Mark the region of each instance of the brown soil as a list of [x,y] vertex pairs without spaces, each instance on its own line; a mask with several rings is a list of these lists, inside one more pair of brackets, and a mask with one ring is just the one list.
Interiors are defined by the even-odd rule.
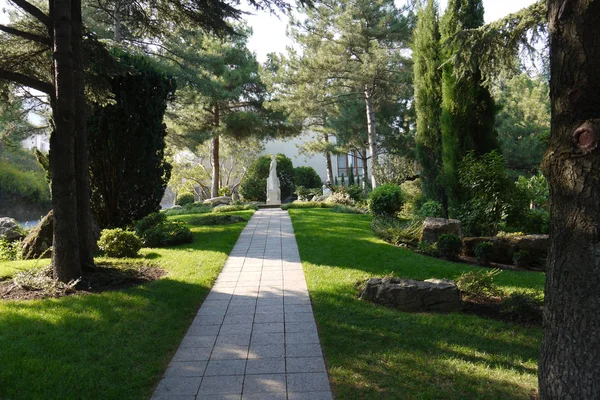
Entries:
[[159,267],[145,263],[143,264],[99,264],[96,269],[89,271],[85,271],[78,284],[71,290],[56,291],[36,290],[21,287],[15,284],[12,279],[5,280],[0,282],[0,301],[5,300],[31,300],[47,298],[51,297],[54,298],[73,295],[82,295],[107,291],[118,290],[124,289],[158,279],[165,275],[168,272]]
[[541,326],[542,322],[542,313],[529,313],[525,314],[512,312],[508,313],[503,313],[501,310],[502,299],[498,298],[489,299],[485,301],[463,298],[464,312],[482,317],[489,318],[506,322],[515,323],[527,326]]

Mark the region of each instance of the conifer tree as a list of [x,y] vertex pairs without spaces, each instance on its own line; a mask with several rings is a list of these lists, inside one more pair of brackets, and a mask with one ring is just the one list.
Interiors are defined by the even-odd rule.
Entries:
[[445,203],[445,197],[441,183],[442,163],[442,136],[440,124],[441,114],[442,93],[441,80],[442,76],[440,54],[440,38],[438,14],[438,6],[436,0],[428,0],[427,5],[419,9],[417,23],[414,33],[414,42],[413,46],[415,106],[417,121],[417,130],[416,145],[417,157],[422,169],[421,180],[424,194],[426,198],[431,199]]
[[[481,73],[477,71],[470,73],[466,73],[457,80],[451,63],[444,63],[442,75],[442,115],[441,119],[443,174],[444,185],[447,193],[450,207],[456,209],[464,200],[458,184],[458,166],[462,157],[470,151],[474,151],[478,155],[484,154],[498,147],[494,126],[495,106],[489,90],[482,85]],[[478,28],[484,24],[484,12],[482,0],[450,0],[440,26],[442,41],[444,45],[443,59],[448,59],[452,57],[455,51],[452,41],[455,34],[461,30]]]

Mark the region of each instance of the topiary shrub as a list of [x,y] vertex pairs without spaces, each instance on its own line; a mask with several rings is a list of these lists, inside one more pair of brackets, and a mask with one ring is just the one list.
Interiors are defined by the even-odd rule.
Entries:
[[481,264],[487,265],[491,261],[493,253],[494,247],[492,242],[487,241],[483,242],[477,244],[474,249],[474,252],[477,258],[478,262],[483,263]]
[[175,205],[185,206],[189,204],[191,204],[195,202],[195,198],[193,194],[194,193],[187,192],[183,192],[178,195],[175,201]]
[[[266,202],[267,179],[269,175],[271,157],[267,155],[260,157],[251,165],[239,186],[239,192],[242,198],[246,201],[253,201]],[[294,188],[294,170],[291,159],[280,153],[276,155],[277,165],[277,175],[280,181],[281,197],[282,201],[292,195]]]
[[438,241],[436,242],[436,246],[441,256],[442,256],[450,260],[454,260],[458,258],[462,248],[462,240],[457,236],[449,234],[443,234],[438,237]]
[[106,229],[102,230],[98,244],[98,246],[107,256],[120,258],[127,257],[136,257],[142,246],[142,241],[138,238],[134,232],[124,230],[120,228],[116,228],[114,229]]
[[190,230],[181,223],[177,222],[170,222],[166,220],[166,216],[162,213],[153,213],[135,223],[135,229],[137,234],[142,240],[144,246],[153,247],[169,246],[178,244],[191,243],[193,240],[193,235]]
[[494,278],[501,272],[497,269],[493,269],[485,272],[477,271],[473,271],[461,274],[456,281],[459,290],[470,298],[476,300],[485,300],[496,297],[502,297],[503,293],[501,289],[498,288],[494,282]]
[[433,200],[429,200],[422,205],[418,211],[418,215],[424,218],[428,217],[439,218],[444,217],[442,205],[438,202]]
[[312,167],[306,166],[301,166],[293,169],[293,182],[296,187],[301,186],[308,188],[319,188],[322,186],[322,182],[321,178],[316,171]]
[[403,194],[401,189],[399,186],[392,184],[385,184],[378,187],[371,192],[369,199],[369,209],[374,215],[393,216],[401,210],[403,203]]

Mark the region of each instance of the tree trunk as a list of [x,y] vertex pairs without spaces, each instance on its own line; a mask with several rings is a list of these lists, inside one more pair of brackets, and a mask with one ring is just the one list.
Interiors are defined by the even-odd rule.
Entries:
[[375,113],[372,97],[371,89],[367,86],[365,86],[365,94],[366,108],[368,128],[368,139],[369,149],[371,156],[371,181],[372,187],[374,190],[377,186],[375,175],[375,172],[377,168],[377,145]]
[[[211,154],[212,178],[211,197],[219,197],[220,171],[219,143],[219,136],[216,132],[211,142],[212,149]],[[220,112],[218,103],[214,108],[214,123],[215,129],[218,133],[218,128],[220,124]]]
[[76,180],[74,155],[75,127],[75,118],[74,111],[75,107],[71,20],[71,0],[54,0],[53,14],[54,36],[53,56],[54,70],[55,99],[53,106],[53,119],[55,128],[51,135],[50,167],[52,175],[52,202],[54,213],[54,230],[52,264],[55,277],[59,280],[65,282],[78,278],[81,274],[77,213]]
[[74,88],[75,126],[75,160],[77,211],[80,261],[83,268],[89,269],[94,267],[93,252],[96,240],[92,231],[90,200],[90,184],[86,113],[86,103],[83,66],[82,45],[83,28],[81,8],[81,0],[72,0],[72,36]]
[[114,11],[114,41],[118,43],[122,42],[121,21],[121,17],[120,12],[121,4],[120,0],[115,2]]
[[[328,151],[325,152],[326,162],[326,167],[327,181],[331,184],[333,185],[334,181],[333,169],[332,164],[331,157],[331,153]],[[326,133],[324,133],[324,139],[327,144],[329,141],[329,135]]]
[[544,318],[544,333],[539,371],[540,396],[544,399],[598,399],[600,395],[600,279],[600,153],[598,147],[600,129],[600,1],[583,0],[579,1],[549,0],[548,13],[551,54],[550,58],[551,76],[550,87],[552,108],[551,135],[543,165],[544,171],[550,183],[551,224],[550,233],[550,247],[547,266]]

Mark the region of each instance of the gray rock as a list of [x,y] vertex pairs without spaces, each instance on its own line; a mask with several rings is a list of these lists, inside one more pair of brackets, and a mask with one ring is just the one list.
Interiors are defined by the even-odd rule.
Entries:
[[424,222],[423,225],[421,240],[432,244],[436,242],[439,236],[443,234],[451,234],[462,238],[461,225],[461,221],[454,219],[448,219],[427,217]]
[[232,198],[228,196],[220,196],[222,197],[217,197],[211,198],[204,200],[203,204],[209,204],[213,207],[220,205],[229,205],[233,203]]
[[526,250],[531,254],[533,261],[529,268],[537,270],[545,270],[545,263],[549,247],[549,235],[536,234],[538,235],[511,236],[495,237],[467,237],[463,239],[463,248],[466,255],[473,257],[475,256],[474,250],[477,244],[483,242],[488,241],[493,243],[493,251],[491,261],[506,264],[512,264],[514,253],[521,250]]
[[30,233],[23,241],[23,259],[36,259],[42,257],[47,258],[51,258],[51,250],[48,250],[52,247],[53,241],[53,211],[50,211]]
[[8,217],[2,217],[0,220],[0,238],[9,241],[13,241],[22,239],[24,237],[23,230],[19,224],[15,219]]
[[368,281],[365,289],[359,298],[366,300],[396,308],[403,311],[415,312],[428,311],[435,311],[450,312],[462,310],[462,303],[459,291],[455,283],[449,280],[431,279],[421,281],[409,279],[389,278],[373,278]]

